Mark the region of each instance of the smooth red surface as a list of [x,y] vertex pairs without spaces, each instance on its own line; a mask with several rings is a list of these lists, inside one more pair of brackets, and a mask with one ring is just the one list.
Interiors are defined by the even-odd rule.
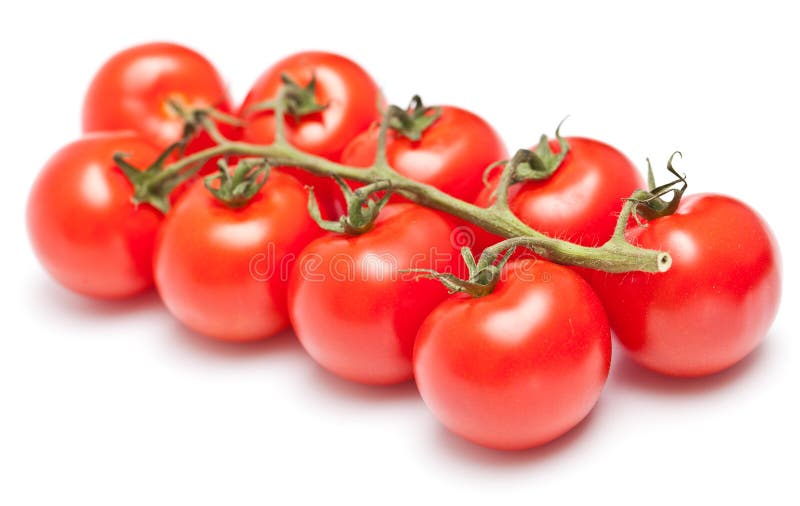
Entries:
[[199,333],[223,340],[236,341],[250,341],[268,337],[288,326],[286,294],[291,263],[306,244],[319,235],[319,230],[306,211],[307,194],[302,185],[293,177],[274,171],[258,194],[243,208],[231,209],[213,197],[200,181],[196,182],[168,215],[157,243],[155,259],[155,275],[157,288],[164,302],[173,315],[186,325]]
[[[636,189],[644,188],[645,184],[635,167],[623,154],[607,144],[587,138],[569,137],[570,150],[561,165],[550,178],[543,181],[531,181],[511,186],[509,193],[510,208],[522,221],[533,228],[550,236],[589,246],[600,245],[610,238],[623,203]],[[494,200],[491,196],[499,181],[499,167],[490,185],[483,190],[475,202],[481,206],[487,206]],[[500,240],[500,238],[479,233],[480,243],[484,246]],[[556,140],[551,140],[550,145],[555,152],[561,152]]]
[[600,301],[587,283],[571,270],[545,261],[528,259],[508,263],[505,276],[492,294],[479,298],[459,294],[444,302],[431,313],[420,328],[414,352],[414,373],[421,395],[438,420],[453,432],[477,444],[498,449],[523,449],[543,444],[563,434],[580,422],[596,403],[608,375],[611,353],[610,330]]
[[[289,118],[286,132],[288,141],[298,149],[333,160],[337,159],[350,139],[368,127],[371,122],[379,118],[378,105],[381,96],[378,87],[366,71],[354,62],[340,55],[322,52],[302,52],[290,56],[276,63],[260,76],[249,92],[240,109],[245,112],[250,106],[276,98],[282,85],[281,74],[285,74],[303,87],[315,76],[317,101],[328,106],[319,113],[302,118],[296,122]],[[250,121],[243,138],[249,142],[265,144],[274,141],[274,113],[268,111],[256,114]]]
[[591,274],[591,280],[603,300],[615,333],[632,358],[641,364],[660,373],[678,376],[701,376],[721,371],[742,359],[762,341],[774,318],[779,304],[781,282],[778,246],[766,223],[748,206],[728,196],[703,194],[684,198],[676,214],[649,222],[646,228],[631,225],[627,235],[629,241],[646,248],[669,251],[673,261],[671,269],[663,274],[628,273],[623,275]]
[[[300,85],[305,87],[315,76],[317,101],[328,106],[320,112],[303,117],[296,121],[287,114],[286,135],[289,143],[303,151],[337,161],[348,142],[380,117],[379,104],[383,101],[379,88],[370,75],[356,63],[340,55],[310,50],[292,55],[278,62],[265,71],[254,84],[240,108],[240,114],[244,116],[251,106],[277,97],[282,86],[281,74],[285,74]],[[305,184],[313,186],[323,208],[331,213],[333,200],[337,202],[341,211],[341,192],[331,179],[314,176],[304,171],[283,168]],[[274,113],[265,110],[249,118],[243,136],[245,141],[258,144],[267,144],[273,142],[275,133]]]
[[[400,173],[410,178],[436,187],[445,192],[464,200],[472,201],[483,188],[482,177],[484,171],[490,164],[508,157],[507,151],[499,135],[488,123],[478,116],[461,108],[450,106],[441,106],[442,114],[423,134],[419,141],[412,141],[390,129],[387,135],[387,157],[389,164]],[[343,164],[364,167],[370,166],[375,158],[379,128],[376,124],[351,141],[340,158]]]
[[134,206],[131,201],[134,188],[112,159],[115,152],[130,153],[128,161],[136,167],[145,168],[158,156],[158,152],[133,132],[113,132],[88,135],[64,147],[51,157],[38,176],[31,190],[27,208],[28,231],[36,255],[47,271],[61,284],[72,291],[96,298],[120,298],[130,296],[149,288],[153,284],[152,267],[153,245],[163,215],[149,205]]
[[[83,132],[110,130],[135,130],[160,150],[177,141],[182,135],[184,122],[167,104],[170,99],[178,100],[187,107],[201,107],[212,106],[225,112],[231,112],[231,104],[226,85],[217,71],[207,59],[191,49],[171,43],[150,43],[132,47],[115,54],[104,64],[93,78],[84,100],[83,111]],[[194,138],[185,151],[191,153],[212,146],[214,142],[203,132]],[[230,137],[237,137],[235,129],[226,125],[221,125],[223,132]]]
[[304,250],[293,274],[289,289],[290,313],[293,327],[301,343],[315,361],[330,371],[346,379],[369,384],[387,384],[403,382],[412,378],[412,352],[414,340],[420,323],[435,306],[447,297],[447,291],[440,283],[397,271],[410,268],[434,268],[445,271],[457,262],[459,252],[450,245],[451,222],[437,212],[410,204],[391,204],[384,209],[372,230],[360,236],[327,235],[313,242]]

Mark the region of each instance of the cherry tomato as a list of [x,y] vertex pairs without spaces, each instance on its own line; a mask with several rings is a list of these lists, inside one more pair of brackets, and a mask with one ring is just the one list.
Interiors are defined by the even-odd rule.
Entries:
[[320,233],[307,212],[307,193],[301,184],[290,176],[274,171],[258,193],[244,207],[232,208],[214,198],[200,180],[193,184],[169,214],[157,241],[155,259],[156,286],[167,307],[178,320],[201,334],[228,341],[250,341],[269,337],[288,326],[286,295],[289,268],[302,248]]
[[[244,115],[251,106],[277,97],[283,82],[281,77],[283,73],[301,86],[306,86],[314,78],[316,82],[316,97],[319,104],[327,106],[323,110],[295,121],[289,117],[286,132],[288,141],[299,149],[333,160],[337,160],[348,141],[369,126],[379,115],[378,106],[381,95],[378,87],[366,71],[354,62],[340,55],[322,52],[301,52],[279,61],[260,76],[246,97],[240,109]],[[255,115],[244,132],[244,139],[249,142],[267,144],[274,140],[274,115],[270,112]]]
[[649,369],[673,376],[700,376],[715,373],[731,366],[750,353],[763,339],[777,312],[781,285],[779,251],[773,235],[758,214],[741,202],[723,195],[701,194],[683,198],[675,214],[650,221],[645,228],[632,224],[627,233],[627,239],[634,244],[671,253],[673,264],[667,272],[659,274],[635,272],[619,275],[595,272],[590,279],[604,303],[615,333],[632,358]]
[[[440,117],[423,132],[419,141],[413,141],[391,130],[387,134],[387,160],[394,169],[407,177],[434,186],[447,193],[464,200],[472,201],[483,188],[482,175],[489,165],[508,156],[502,140],[493,128],[479,116],[458,107],[442,106]],[[379,127],[375,125],[351,141],[340,158],[343,164],[364,167],[370,166],[375,159]]]
[[330,371],[346,379],[369,384],[387,384],[403,382],[412,378],[412,349],[418,327],[430,310],[447,297],[447,291],[440,283],[397,271],[412,268],[451,269],[459,254],[450,244],[451,225],[447,218],[434,211],[411,204],[391,204],[383,209],[373,229],[362,235],[352,236],[329,234],[309,244],[302,253],[293,273],[289,289],[289,304],[292,323],[300,342],[315,361]]
[[611,353],[610,330],[601,303],[591,288],[581,277],[565,267],[540,260],[526,259],[507,263],[500,282],[491,294],[478,298],[458,294],[436,307],[420,327],[414,352],[414,373],[421,395],[438,420],[455,433],[477,444],[498,449],[524,449],[548,442],[570,430],[588,414],[596,402],[607,378]]
[[[314,79],[316,102],[327,107],[319,112],[304,116],[295,121],[291,115],[287,115],[286,133],[288,142],[303,151],[339,162],[340,155],[348,142],[380,117],[379,104],[382,100],[378,86],[364,69],[354,62],[340,55],[322,52],[301,52],[283,59],[265,71],[256,82],[246,97],[240,109],[240,116],[248,118],[249,122],[242,135],[246,142],[265,144],[273,143],[275,132],[274,113],[267,111],[251,115],[247,111],[257,104],[276,98],[284,84],[281,76],[285,75],[299,85],[305,87]],[[330,178],[321,178],[299,170],[286,169],[303,183],[314,187],[317,196],[329,214],[333,214],[330,202],[340,200],[340,191]]]
[[[218,72],[207,59],[189,48],[169,43],[150,43],[132,47],[116,54],[103,65],[93,79],[86,95],[83,108],[83,132],[110,130],[136,130],[148,141],[161,150],[180,139],[183,133],[184,121],[168,103],[172,99],[187,107],[214,107],[224,112],[230,112],[231,108],[229,95],[226,86]],[[214,145],[213,141],[204,133],[195,136],[186,148],[186,153],[192,153]],[[220,125],[223,133],[233,138],[237,137],[236,129],[227,125]],[[211,170],[215,167],[213,163],[206,166]]]
[[155,238],[162,219],[162,213],[147,204],[136,206],[132,203],[133,186],[111,158],[117,151],[131,154],[127,160],[136,167],[145,168],[158,157],[158,152],[134,132],[111,132],[88,135],[62,148],[49,160],[35,181],[28,200],[27,221],[33,248],[45,269],[61,284],[72,291],[96,298],[120,298],[133,295],[153,286],[152,260]]
[[[511,186],[509,193],[509,204],[512,211],[525,223],[535,229],[548,235],[589,246],[599,245],[610,239],[624,199],[630,197],[635,190],[644,187],[644,183],[633,164],[621,153],[609,145],[588,138],[568,137],[570,150],[561,164],[551,177],[542,181],[530,181]],[[487,206],[494,200],[491,195],[495,190],[499,181],[499,173],[477,198],[476,203],[481,206]],[[483,246],[499,241],[501,238],[478,232],[479,242]],[[557,140],[551,140],[550,146],[554,153],[561,153]]]

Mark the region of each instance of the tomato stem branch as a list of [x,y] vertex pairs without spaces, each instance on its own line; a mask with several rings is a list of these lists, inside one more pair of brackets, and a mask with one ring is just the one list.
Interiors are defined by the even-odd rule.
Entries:
[[380,121],[375,159],[373,165],[375,167],[379,167],[383,168],[389,166],[387,156],[387,139],[388,131],[391,119],[393,113],[392,106],[388,106],[383,112],[381,122]]
[[[382,181],[394,191],[401,193],[413,202],[448,213],[480,227],[491,233],[511,239],[492,247],[505,249],[516,246],[528,247],[542,257],[558,263],[582,266],[612,272],[642,271],[651,272],[662,272],[668,269],[671,261],[668,253],[636,247],[616,237],[600,247],[587,247],[547,236],[531,228],[506,209],[494,207],[483,208],[456,198],[428,185],[410,179],[396,172],[387,164],[381,165],[379,159],[371,169],[347,166],[300,151],[279,138],[282,107],[276,106],[276,141],[269,145],[257,145],[229,140],[211,128],[209,134],[218,145],[185,157],[167,166],[166,171],[179,172],[189,166],[216,156],[227,155],[249,156],[264,158],[271,166],[291,166],[300,168],[320,176],[333,176],[369,184]],[[630,216],[632,206],[626,205],[622,212]],[[209,121],[203,121],[204,128]]]
[[492,207],[500,212],[509,213],[510,211],[508,197],[509,199],[508,192],[510,187],[514,182],[514,174],[520,161],[519,157],[520,151],[513,158],[508,161],[502,169],[501,175],[496,189],[495,190],[495,201]]
[[200,126],[205,129],[211,139],[219,145],[223,145],[228,143],[231,141],[223,135],[220,131],[216,124],[210,117],[206,115],[202,115],[200,121]]
[[286,143],[285,125],[286,123],[285,115],[287,111],[286,97],[288,88],[283,86],[276,101],[274,112],[274,126],[275,131],[274,134],[274,142],[277,144],[281,144]]

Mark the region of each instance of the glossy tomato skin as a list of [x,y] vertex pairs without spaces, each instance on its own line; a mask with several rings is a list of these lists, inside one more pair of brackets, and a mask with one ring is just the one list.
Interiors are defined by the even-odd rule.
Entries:
[[225,341],[251,341],[267,338],[288,326],[286,295],[289,269],[301,249],[320,233],[306,210],[307,194],[302,185],[293,177],[274,171],[258,194],[244,207],[232,209],[211,195],[201,181],[197,181],[171,211],[158,238],[155,257],[155,277],[158,290],[167,307],[174,316],[188,327],[202,334]]
[[87,135],[61,149],[47,162],[32,187],[27,206],[27,225],[33,248],[39,260],[53,278],[70,290],[90,297],[114,299],[132,296],[153,286],[152,259],[155,239],[163,214],[148,205],[135,206],[131,201],[134,188],[112,159],[115,152],[123,152],[131,155],[128,159],[135,167],[145,168],[157,157],[159,153],[134,132],[111,132]]
[[667,273],[651,274],[636,272],[618,275],[595,272],[590,278],[606,308],[615,333],[630,356],[643,366],[667,375],[687,377],[708,375],[726,369],[746,356],[761,342],[775,317],[779,303],[781,286],[780,263],[778,246],[766,223],[744,203],[723,195],[701,194],[684,197],[676,214],[650,221],[646,228],[632,225],[627,232],[628,241],[646,248],[669,251],[673,264]]
[[565,267],[540,260],[526,259],[510,262],[505,269],[505,275],[492,294],[479,298],[459,294],[442,303],[429,315],[420,328],[414,352],[414,373],[421,395],[438,420],[451,431],[479,445],[502,450],[525,449],[546,443],[565,433],[585,418],[595,404],[607,378],[611,354],[610,330],[601,303],[591,288],[581,277]]
[[[283,84],[280,75],[285,74],[301,86],[305,86],[315,77],[317,103],[328,105],[321,112],[304,117],[296,121],[287,115],[286,134],[288,142],[303,151],[338,162],[342,152],[348,142],[380,117],[378,106],[383,100],[379,88],[370,75],[356,63],[337,54],[309,50],[292,55],[278,62],[264,72],[254,84],[240,108],[240,116],[247,117],[247,110],[254,105],[277,97]],[[282,168],[305,184],[313,187],[325,213],[333,215],[343,211],[341,193],[337,185],[329,178],[318,177],[293,168]],[[275,129],[274,114],[267,111],[248,117],[248,124],[243,133],[243,140],[258,144],[268,144],[274,141]]]
[[[184,123],[168,104],[168,100],[174,99],[189,107],[201,107],[212,106],[224,112],[231,112],[231,103],[227,88],[221,76],[207,59],[191,49],[173,43],[149,43],[132,47],[116,54],[105,63],[94,77],[86,94],[83,107],[83,131],[88,132],[108,130],[136,130],[145,139],[161,150],[180,139],[183,132]],[[195,136],[186,149],[188,154],[214,145],[206,133]],[[238,136],[236,129],[221,124],[222,132],[233,139]]]
[[338,376],[364,384],[392,384],[410,380],[413,374],[411,360],[414,340],[420,323],[435,306],[447,297],[447,291],[440,283],[397,271],[410,268],[434,268],[445,271],[456,263],[458,252],[450,244],[451,222],[437,212],[410,204],[390,204],[382,212],[373,229],[360,236],[327,235],[313,242],[303,251],[292,276],[289,292],[291,322],[300,342],[315,361]]
[[[509,193],[510,208],[522,221],[533,228],[550,236],[589,246],[599,245],[610,239],[624,199],[630,197],[635,190],[644,187],[644,182],[633,164],[619,150],[599,141],[578,137],[567,137],[571,149],[560,166],[551,177],[543,181],[531,181],[511,186]],[[483,190],[475,203],[486,208],[494,199],[491,195],[497,187],[500,168],[490,184]],[[497,242],[500,238],[479,232],[480,243],[485,245]],[[557,140],[552,140],[549,145],[554,152],[560,152]]]
[[[285,74],[301,86],[306,86],[315,76],[317,101],[328,106],[320,112],[300,119],[296,122],[287,116],[287,140],[298,149],[336,161],[349,140],[369,126],[371,122],[379,118],[378,106],[381,96],[378,86],[364,69],[354,62],[340,55],[325,52],[309,51],[292,55],[276,63],[260,76],[246,97],[240,109],[243,115],[253,105],[276,98],[283,84],[280,75]],[[244,133],[244,139],[249,142],[267,144],[274,140],[275,128],[274,114],[267,112],[251,117]]]
[[[413,141],[391,130],[387,133],[387,159],[391,166],[406,177],[434,186],[447,193],[464,200],[473,201],[483,187],[482,176],[485,170],[490,164],[509,157],[501,137],[485,120],[466,110],[452,106],[441,106],[441,116],[424,131],[420,140]],[[341,160],[343,164],[364,167],[370,166],[375,159],[379,127],[375,123],[371,128],[352,140],[344,151]]]

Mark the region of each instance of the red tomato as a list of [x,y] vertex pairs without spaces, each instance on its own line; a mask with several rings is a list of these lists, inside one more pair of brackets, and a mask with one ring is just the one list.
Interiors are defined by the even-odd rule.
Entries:
[[157,158],[159,152],[133,132],[112,132],[89,135],[64,147],[49,160],[35,182],[28,200],[27,217],[29,233],[34,250],[45,269],[61,284],[72,291],[97,298],[118,298],[130,296],[148,288],[153,284],[152,267],[153,245],[163,215],[150,205],[132,205],[133,187],[111,158],[115,152],[123,152],[132,155],[127,160],[136,167],[145,168]]
[[675,214],[650,221],[647,227],[631,226],[627,234],[628,241],[645,248],[665,250],[671,253],[673,264],[668,272],[660,274],[633,272],[618,276],[596,272],[589,278],[604,303],[616,335],[632,357],[641,364],[655,371],[674,376],[701,376],[721,371],[742,359],[762,341],[775,316],[779,303],[781,279],[778,247],[765,222],[745,204],[726,196],[705,194],[684,197]]
[[273,171],[264,187],[243,207],[233,209],[214,198],[199,180],[191,187],[167,216],[157,242],[155,258],[155,276],[157,288],[167,307],[178,320],[199,333],[223,340],[234,341],[249,341],[269,337],[288,326],[286,294],[289,268],[301,249],[320,232],[306,210],[307,194],[302,185],[290,176]]
[[585,418],[596,402],[607,378],[611,354],[610,330],[600,301],[587,283],[570,269],[546,261],[526,259],[511,262],[504,268],[503,277],[491,294],[476,299],[461,293],[444,302],[431,313],[420,328],[414,352],[414,374],[422,397],[439,421],[455,433],[477,444],[498,449],[523,449],[543,444],[565,433]]
[[[507,152],[501,139],[492,127],[480,117],[466,110],[451,106],[442,106],[440,117],[424,131],[419,141],[413,141],[391,130],[387,133],[387,159],[390,165],[400,173],[410,178],[436,187],[460,199],[472,201],[483,187],[482,178],[483,172],[491,163],[507,158]],[[342,164],[364,167],[370,166],[375,159],[379,127],[375,123],[371,128],[352,140],[341,157]]]
[[290,315],[297,337],[314,360],[330,371],[346,379],[369,384],[389,384],[403,382],[412,378],[411,356],[417,329],[430,310],[447,297],[447,290],[439,283],[429,279],[418,279],[413,274],[397,272],[402,269],[419,268],[452,269],[459,254],[450,244],[451,225],[445,217],[434,211],[410,204],[391,204],[383,209],[373,229],[363,235],[349,236],[331,234],[318,239],[305,248],[293,273],[289,290]]
[[[571,149],[562,163],[550,178],[543,181],[530,181],[511,186],[509,193],[510,208],[524,223],[545,234],[589,246],[599,245],[610,239],[624,199],[630,197],[635,190],[644,187],[644,182],[634,166],[624,155],[609,145],[587,138],[571,137],[566,139]],[[494,200],[491,196],[499,181],[499,172],[489,186],[484,189],[476,200],[476,204],[486,207]],[[499,242],[500,238],[478,233],[480,246]],[[549,145],[554,152],[559,153],[560,149],[557,140],[552,140]]]
[[[285,74],[300,86],[307,86],[315,77],[317,103],[328,106],[321,111],[295,120],[287,115],[286,133],[288,142],[303,151],[336,161],[349,141],[381,116],[377,105],[383,100],[378,86],[364,69],[354,62],[340,55],[322,52],[301,52],[279,61],[260,76],[246,97],[240,109],[240,115],[247,117],[249,108],[259,103],[276,98],[283,83],[280,75]],[[274,141],[275,127],[274,114],[268,111],[258,113],[251,117],[243,135],[245,142],[268,144]],[[307,185],[314,186],[316,194],[326,208],[330,208],[333,200],[340,201],[341,192],[330,178],[321,178],[300,170],[290,170],[291,174]]]
[[[133,47],[116,54],[102,66],[91,83],[85,98],[83,109],[83,131],[88,132],[107,130],[136,130],[148,141],[161,150],[180,139],[183,133],[184,121],[168,104],[169,99],[176,100],[188,107],[205,107],[212,106],[224,112],[231,111],[230,99],[226,86],[221,77],[209,61],[191,49],[171,43],[150,43]],[[189,154],[214,145],[214,142],[204,133],[195,137],[186,149]],[[222,124],[223,133],[236,138],[234,128]]]
[[[287,115],[287,140],[298,149],[336,161],[349,140],[369,126],[371,122],[379,118],[378,104],[381,97],[378,87],[366,71],[354,62],[340,55],[321,52],[301,52],[279,61],[260,76],[246,97],[240,109],[244,115],[252,105],[276,98],[283,83],[280,75],[285,74],[301,86],[306,86],[312,79],[316,78],[316,95],[318,103],[328,106],[323,110],[295,121]],[[274,140],[274,114],[267,112],[258,114],[251,119],[244,133],[244,139],[249,142],[267,144]]]

